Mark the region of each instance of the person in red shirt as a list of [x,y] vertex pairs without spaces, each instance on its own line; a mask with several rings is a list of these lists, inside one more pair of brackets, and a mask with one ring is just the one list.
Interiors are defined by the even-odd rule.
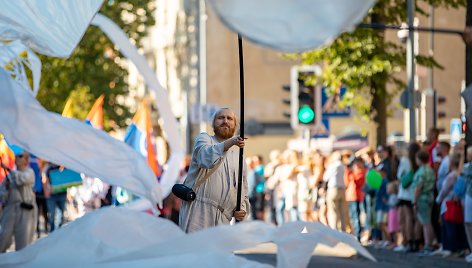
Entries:
[[428,142],[427,150],[429,154],[429,163],[432,168],[437,172],[440,163],[440,159],[438,159],[436,146],[437,147],[439,140],[439,130],[436,128],[431,128],[428,133],[427,138],[427,144]]
[[350,166],[346,171],[345,177],[346,193],[346,201],[348,202],[350,219],[355,235],[360,242],[362,228],[360,220],[360,215],[364,208],[364,195],[363,188],[365,184],[366,180],[365,176],[367,171],[363,159],[358,157],[359,158],[355,158]]

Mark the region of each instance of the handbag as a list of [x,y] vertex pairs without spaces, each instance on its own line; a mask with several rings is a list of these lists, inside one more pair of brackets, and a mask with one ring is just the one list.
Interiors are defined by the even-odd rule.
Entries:
[[462,206],[459,200],[449,200],[447,201],[446,202],[446,211],[444,215],[444,219],[449,222],[456,223],[463,223],[464,221],[464,215]]
[[412,171],[407,172],[409,173],[404,174],[401,178],[401,186],[405,189],[406,189],[412,184],[414,176],[414,172]]
[[212,169],[202,178],[197,180],[195,184],[192,189],[184,184],[175,184],[172,188],[172,193],[179,198],[185,201],[190,201],[188,202],[194,201],[196,197],[196,193],[195,192],[202,183],[213,174],[224,160],[224,158],[218,162],[216,166]]

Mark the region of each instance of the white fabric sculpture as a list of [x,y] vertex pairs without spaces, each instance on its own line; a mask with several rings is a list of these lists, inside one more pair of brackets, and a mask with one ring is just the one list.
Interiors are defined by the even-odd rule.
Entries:
[[162,202],[162,196],[156,178],[143,157],[126,144],[110,136],[105,132],[94,128],[78,120],[67,118],[55,113],[49,112],[42,107],[29,90],[23,87],[0,68],[0,86],[2,93],[0,100],[0,131],[10,143],[17,144],[40,158],[45,159],[54,163],[63,165],[71,169],[86,173],[87,175],[100,178],[109,183],[123,187],[143,197],[147,198],[155,204]]
[[376,1],[374,0],[299,0],[295,1],[279,0],[208,0],[223,23],[232,30],[239,33],[254,43],[285,52],[299,52],[316,48],[331,42],[341,33],[350,30],[359,23]]
[[[37,93],[41,73],[40,69],[41,63],[37,57],[30,49],[31,47],[40,53],[58,57],[66,57],[70,55],[95,15],[94,24],[102,29],[109,37],[136,66],[143,76],[145,81],[155,94],[157,106],[163,119],[163,130],[167,135],[172,153],[160,182],[164,190],[164,196],[160,190],[156,190],[159,185],[151,181],[154,177],[140,177],[148,172],[147,166],[141,165],[135,165],[140,158],[124,163],[110,163],[114,158],[100,159],[96,151],[109,146],[92,141],[95,137],[88,132],[83,132],[79,129],[75,129],[75,133],[80,136],[83,143],[94,144],[95,148],[89,147],[88,155],[95,155],[100,161],[87,163],[93,165],[85,169],[81,159],[81,154],[71,154],[68,159],[63,159],[44,149],[56,146],[52,139],[44,139],[41,144],[34,144],[28,141],[35,138],[24,136],[20,144],[19,139],[9,141],[30,148],[32,152],[41,151],[41,157],[95,177],[97,173],[106,174],[109,170],[104,166],[100,168],[100,163],[106,162],[112,165],[132,168],[123,174],[136,174],[128,178],[107,176],[101,178],[112,184],[122,186],[138,195],[149,199],[152,203],[161,202],[162,197],[169,194],[173,185],[178,177],[179,168],[184,154],[179,142],[180,138],[176,120],[172,113],[166,91],[160,84],[154,73],[145,60],[137,51],[120,28],[106,17],[96,13],[104,0],[99,0],[35,1],[1,1],[6,3],[0,11],[0,40],[17,40],[7,44],[0,44],[0,66],[25,87],[30,88],[24,71],[25,65],[31,69],[33,76],[33,95]],[[44,126],[34,125],[25,126],[17,124],[14,128],[28,130],[32,137],[44,131]],[[59,133],[69,126],[63,125],[66,121],[56,120],[55,132]],[[4,124],[0,130],[4,132],[14,129],[12,125]],[[5,68],[6,64],[14,63],[14,68]],[[27,58],[21,56],[25,50]],[[87,147],[82,147],[83,154]],[[143,189],[137,189],[141,186],[146,185]],[[73,166],[83,168],[77,170]],[[14,109],[21,110],[20,106]],[[35,148],[37,145],[44,148]],[[124,185],[134,185],[129,187]],[[148,203],[148,207],[153,205]]]
[[[297,268],[306,267],[311,257],[314,247],[319,244],[331,247],[341,242],[355,250],[370,260],[376,260],[351,235],[340,233],[318,223],[291,222],[278,228],[272,225],[259,221],[245,222],[234,225],[223,225],[190,234],[186,234],[176,225],[170,221],[154,217],[144,213],[123,208],[109,207],[93,212],[61,228],[19,252],[8,253],[0,258],[0,267],[42,267],[66,264],[70,268],[81,267],[98,268],[141,267],[205,267],[212,268],[227,267],[272,267],[272,266],[248,260],[232,253],[237,250],[253,247],[261,243],[273,241],[278,246],[277,267]],[[305,226],[306,233],[301,233]]]
[[44,55],[59,57],[67,57],[71,54],[82,37],[90,22],[97,12],[102,4],[103,0],[43,0],[39,1],[23,0],[0,0],[0,40],[21,40],[24,45]]
[[[4,67],[2,68],[5,70],[20,83],[27,88],[33,91],[34,96],[36,96],[38,92],[41,73],[41,68],[42,64],[38,56],[34,53],[27,47],[23,45],[20,41],[17,40],[12,42],[5,44],[0,43],[0,68]],[[31,89],[25,70],[25,66],[29,68],[32,72],[33,88]]]

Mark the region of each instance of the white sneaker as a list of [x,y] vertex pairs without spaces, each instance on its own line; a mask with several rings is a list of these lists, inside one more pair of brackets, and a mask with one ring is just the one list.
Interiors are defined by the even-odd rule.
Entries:
[[442,256],[444,252],[444,251],[442,247],[439,248],[431,253],[430,255],[433,256]]
[[468,255],[465,257],[466,262],[471,263],[472,263],[472,253]]
[[393,249],[395,252],[406,252],[407,248],[405,246],[401,245],[397,246]]
[[446,258],[450,256],[451,256],[452,252],[448,250],[443,250],[441,254],[441,257]]
[[381,248],[383,249],[387,248],[390,244],[390,242],[388,241],[383,241],[380,245]]

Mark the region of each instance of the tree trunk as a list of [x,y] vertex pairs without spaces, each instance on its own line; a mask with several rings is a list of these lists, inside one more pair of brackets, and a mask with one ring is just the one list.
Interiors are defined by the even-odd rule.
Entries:
[[374,114],[373,119],[377,127],[376,132],[376,145],[382,145],[386,144],[387,138],[387,108],[388,104],[385,97],[386,84],[380,85],[372,82],[372,88],[373,86],[372,93],[372,110]]
[[[471,84],[472,82],[472,46],[466,44],[466,67],[465,65],[466,71],[465,69],[466,77],[466,84],[467,86]],[[472,0],[467,0],[466,24],[466,26],[472,26]],[[466,139],[467,146],[471,146],[472,144],[472,130],[468,127],[466,127],[465,139]],[[465,125],[469,126],[472,119],[472,118],[468,117],[466,117],[467,124]],[[466,110],[471,108],[466,106]]]
[[[375,123],[377,128],[376,133],[376,145],[382,145],[386,144],[387,138],[387,107],[388,105],[386,97],[386,83],[387,79],[384,73],[377,73],[371,79],[372,106],[373,118],[372,118]],[[374,23],[385,24],[385,20],[383,14],[373,13],[371,16],[371,22]],[[385,53],[384,45],[379,44],[374,53],[377,55]],[[385,37],[385,30],[379,30],[374,33],[380,37],[379,39],[384,43]],[[377,5],[382,5],[379,1]],[[378,10],[383,10],[383,8],[379,8]]]

